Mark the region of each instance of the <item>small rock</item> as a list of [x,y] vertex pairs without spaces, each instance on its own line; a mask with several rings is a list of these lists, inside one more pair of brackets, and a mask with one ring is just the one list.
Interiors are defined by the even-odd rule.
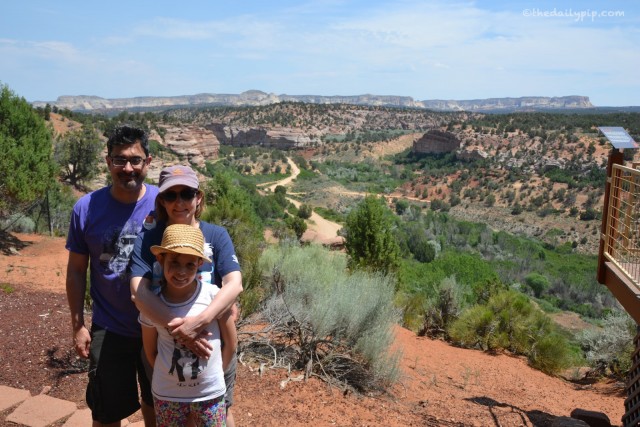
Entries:
[[590,427],[611,427],[610,420],[606,414],[599,412],[576,408],[570,413],[571,417],[577,419],[585,421]]
[[45,395],[49,393],[51,389],[51,386],[44,386],[41,391],[40,393],[41,395]]
[[568,417],[558,417],[554,419],[550,425],[550,427],[591,427],[586,422],[574,418]]

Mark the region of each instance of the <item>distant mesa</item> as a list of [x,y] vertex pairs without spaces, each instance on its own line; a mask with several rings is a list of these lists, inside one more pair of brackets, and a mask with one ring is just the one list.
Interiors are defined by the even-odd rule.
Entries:
[[587,96],[538,97],[534,96],[515,98],[496,98],[469,100],[428,100],[418,101],[409,96],[375,95],[368,94],[349,96],[293,95],[267,93],[257,90],[250,90],[239,94],[218,94],[204,93],[192,95],[161,97],[142,97],[107,99],[96,96],[61,96],[55,101],[36,101],[32,103],[34,107],[43,107],[47,104],[72,111],[104,113],[109,111],[140,110],[158,110],[170,108],[202,106],[261,106],[284,102],[300,102],[314,104],[343,104],[424,109],[436,111],[474,111],[478,112],[519,111],[533,111],[557,109],[575,109],[594,108]]
[[456,101],[450,100],[430,100],[422,101],[424,108],[440,111],[494,111],[498,110],[511,111],[530,111],[556,109],[573,109],[594,108],[587,96],[575,96],[549,97],[537,97],[533,96],[514,98],[494,98]]

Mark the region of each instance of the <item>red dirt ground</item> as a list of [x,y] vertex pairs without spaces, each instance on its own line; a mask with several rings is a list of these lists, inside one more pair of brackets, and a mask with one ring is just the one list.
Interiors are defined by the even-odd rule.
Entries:
[[[256,366],[248,364],[239,367],[235,411],[238,426],[340,425],[372,426],[548,426],[556,417],[569,415],[573,409],[579,408],[606,413],[613,425],[619,425],[624,411],[624,392],[621,383],[603,382],[582,385],[546,375],[529,367],[524,359],[503,354],[491,355],[479,351],[456,348],[439,341],[418,337],[408,330],[397,327],[395,347],[404,353],[401,360],[402,378],[386,395],[357,395],[343,392],[315,379],[305,382],[289,381],[283,389],[279,384],[288,377],[287,371],[275,369],[259,374]],[[3,368],[0,372],[0,384],[29,390],[35,395],[48,385],[52,396],[73,401],[83,407],[86,373],[77,371],[78,364],[72,352],[69,313],[65,297],[66,253],[64,239],[30,235],[17,235],[19,240],[10,244],[18,253],[10,253],[5,245],[0,255],[0,358]]]

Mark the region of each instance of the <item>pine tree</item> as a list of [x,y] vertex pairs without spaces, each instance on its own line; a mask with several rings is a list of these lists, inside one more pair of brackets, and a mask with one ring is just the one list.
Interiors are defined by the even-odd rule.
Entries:
[[61,174],[62,178],[75,186],[82,182],[86,182],[94,177],[98,170],[98,163],[100,160],[100,153],[104,146],[99,137],[98,133],[90,126],[85,126],[83,129],[72,131],[58,138],[55,145],[54,152],[54,156],[56,161],[62,169]]
[[23,204],[29,204],[39,199],[50,186],[55,173],[55,166],[52,159],[52,136],[44,120],[31,106],[24,98],[18,96],[5,85],[0,85],[0,154],[0,212],[8,210],[14,210]]
[[392,213],[376,196],[367,196],[347,217],[345,229],[346,233],[346,240],[345,245],[348,256],[348,266],[352,269],[363,269],[380,272],[386,274],[395,270],[399,263],[399,247],[392,233]]

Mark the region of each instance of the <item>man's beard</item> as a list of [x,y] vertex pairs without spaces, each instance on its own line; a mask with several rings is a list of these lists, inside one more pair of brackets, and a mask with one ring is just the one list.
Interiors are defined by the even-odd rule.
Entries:
[[142,177],[140,173],[135,172],[133,173],[120,173],[116,176],[121,187],[130,190],[134,190],[139,188],[144,181],[144,177]]

